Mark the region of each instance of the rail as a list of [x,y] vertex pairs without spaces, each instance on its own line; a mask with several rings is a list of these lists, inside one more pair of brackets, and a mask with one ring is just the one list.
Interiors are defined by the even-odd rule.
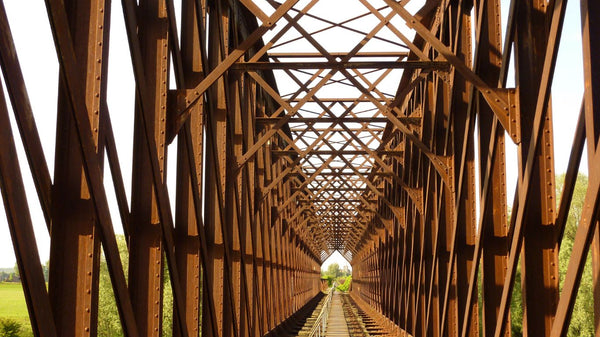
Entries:
[[331,306],[332,298],[336,285],[335,281],[332,286],[329,290],[327,297],[325,298],[319,314],[308,336],[313,337],[313,336],[320,337],[325,336],[327,327],[327,323],[330,310]]

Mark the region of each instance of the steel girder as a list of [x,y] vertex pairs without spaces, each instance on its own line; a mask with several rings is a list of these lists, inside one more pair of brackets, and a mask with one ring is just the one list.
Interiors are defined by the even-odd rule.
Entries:
[[[551,94],[567,1],[511,1],[503,40],[500,0],[424,1],[416,10],[409,1],[348,1],[349,14],[323,12],[324,0],[240,0],[224,1],[122,0],[122,8],[135,88],[134,126],[128,136],[114,133],[107,102],[112,2],[104,0],[80,1],[45,0],[60,70],[58,87],[57,126],[54,163],[47,163],[22,73],[4,4],[0,0],[0,58],[5,83],[0,98],[1,135],[0,172],[2,194],[34,333],[38,336],[97,336],[100,266],[104,255],[125,336],[159,336],[167,329],[181,336],[255,336],[286,329],[281,324],[320,291],[319,265],[337,249],[353,266],[352,297],[382,322],[413,336],[510,336],[509,304],[520,259],[526,336],[565,336],[587,255],[592,255],[596,305],[600,303],[598,201],[600,188],[598,138],[599,63],[600,9],[598,3],[581,0],[584,95],[561,200],[556,201],[554,133]],[[567,272],[560,276],[558,256],[584,145],[587,149],[589,184]],[[51,240],[49,288],[44,283],[32,222],[23,179],[23,171],[30,171]],[[118,149],[123,136],[133,139],[131,191],[127,194]],[[507,169],[518,175],[510,218],[507,212]],[[128,250],[121,258],[114,227],[122,227]],[[177,144],[175,171],[167,173],[169,144]],[[507,163],[507,144],[514,143],[518,152],[516,169]],[[174,300],[172,307],[163,302],[167,277]],[[28,170],[17,153],[15,141],[23,142]],[[114,189],[117,208],[110,208],[106,189]],[[164,314],[173,311],[173,326],[163,326]],[[8,102],[19,132],[12,133]],[[104,162],[109,169],[112,185],[104,181]],[[172,187],[166,181],[174,174],[177,182]]]

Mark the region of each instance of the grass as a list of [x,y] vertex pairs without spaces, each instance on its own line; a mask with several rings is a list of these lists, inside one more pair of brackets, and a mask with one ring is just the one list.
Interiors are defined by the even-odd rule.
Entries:
[[7,318],[12,319],[21,324],[21,336],[33,336],[31,329],[27,308],[21,284],[19,283],[12,283],[2,282],[0,285],[0,318]]

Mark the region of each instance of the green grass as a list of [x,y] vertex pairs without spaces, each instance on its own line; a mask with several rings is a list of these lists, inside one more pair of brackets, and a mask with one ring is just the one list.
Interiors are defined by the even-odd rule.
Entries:
[[22,325],[21,332],[21,336],[33,336],[31,330],[27,307],[21,284],[19,283],[10,283],[2,282],[0,285],[0,318],[6,318],[13,319]]

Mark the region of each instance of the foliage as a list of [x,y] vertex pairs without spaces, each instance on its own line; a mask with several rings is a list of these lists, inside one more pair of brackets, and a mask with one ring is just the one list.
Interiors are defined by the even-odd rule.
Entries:
[[[588,255],[572,315],[567,336],[571,337],[580,336],[594,336],[593,283],[592,275],[591,256]],[[579,174],[577,179],[561,244],[559,254],[559,264],[560,284],[561,290],[563,285],[574,243],[575,236],[581,216],[586,192],[588,184],[588,179],[585,175]],[[517,337],[522,336],[523,314],[523,307],[521,289],[521,275],[519,266],[516,273],[511,302],[511,325],[512,335]],[[563,174],[556,177],[556,184],[555,184],[557,199],[558,202],[564,186],[565,175]]]
[[340,268],[339,264],[335,263],[333,263],[328,266],[327,270],[321,270],[321,275],[324,280],[328,275],[334,279],[351,275],[351,272],[347,265],[342,268]]
[[332,276],[335,278],[341,276],[341,273],[339,265],[337,263],[334,263],[330,264],[327,270],[327,274]]
[[348,276],[347,278],[346,276],[345,282],[337,287],[337,290],[344,292],[346,292],[349,290],[352,280],[352,276]]
[[5,318],[0,318],[0,337],[19,337],[20,335],[19,333],[21,329],[21,324],[16,321],[17,320]]
[[[20,331],[19,336],[24,337],[33,336],[29,317],[24,295],[21,283],[10,283],[2,282],[0,285],[0,320],[7,320],[14,321],[20,325]],[[4,336],[1,333],[0,336]]]
[[[98,337],[119,337],[123,335],[121,324],[107,267],[106,260],[101,260],[101,266],[99,286],[100,290],[99,301],[98,324]],[[171,309],[173,306],[173,298],[168,269],[166,265],[166,261],[164,261],[163,294],[163,332],[162,336],[168,337],[172,336],[172,331],[173,313]],[[128,274],[128,252],[126,242],[123,235],[117,235],[117,242],[126,277]]]
[[[98,337],[119,337],[123,335],[120,318],[118,312],[106,261],[104,255],[101,260],[99,282],[99,297],[98,320]],[[120,257],[123,264],[124,271],[126,278],[128,271],[128,252],[126,242],[124,236],[118,234],[116,237]]]
[[[592,277],[591,256],[588,256],[574,307],[567,336],[594,336],[593,284]],[[588,178],[584,175],[579,174],[577,179],[561,244],[559,254],[560,287],[562,288],[574,242],[575,236],[583,208],[584,201],[588,183]],[[520,263],[515,276],[515,283],[513,289],[511,301],[511,328],[512,336],[518,337],[522,336],[523,321],[523,309],[521,283]],[[565,175],[563,174],[556,177],[556,200],[560,202],[560,197],[564,185]]]
[[162,323],[163,337],[171,337],[173,329],[173,310],[172,310],[174,303],[170,278],[168,267],[165,259],[163,259],[164,264],[163,291],[163,308],[165,308],[163,311]]
[[[594,336],[594,297],[591,255],[588,254],[586,261],[574,307],[572,317],[569,325],[568,336]],[[574,190],[570,209],[559,253],[560,288],[562,289],[569,261],[573,247],[576,233],[582,213],[586,193],[588,184],[588,178],[579,173]],[[557,177],[556,185],[557,195],[561,194],[564,184],[565,174]]]
[[518,262],[517,267],[510,305],[511,331],[511,336],[516,337],[521,337],[523,328],[523,303],[522,298],[521,277],[520,262]]
[[16,264],[14,268],[4,268],[0,269],[0,282],[20,282],[20,279],[17,266],[16,267]]
[[329,275],[322,275],[321,278],[323,280],[327,280],[328,286],[329,287],[331,287],[333,284],[335,278],[333,276]]
[[47,262],[42,266],[43,270],[43,274],[45,282],[48,282],[49,278],[49,261],[45,261]]

